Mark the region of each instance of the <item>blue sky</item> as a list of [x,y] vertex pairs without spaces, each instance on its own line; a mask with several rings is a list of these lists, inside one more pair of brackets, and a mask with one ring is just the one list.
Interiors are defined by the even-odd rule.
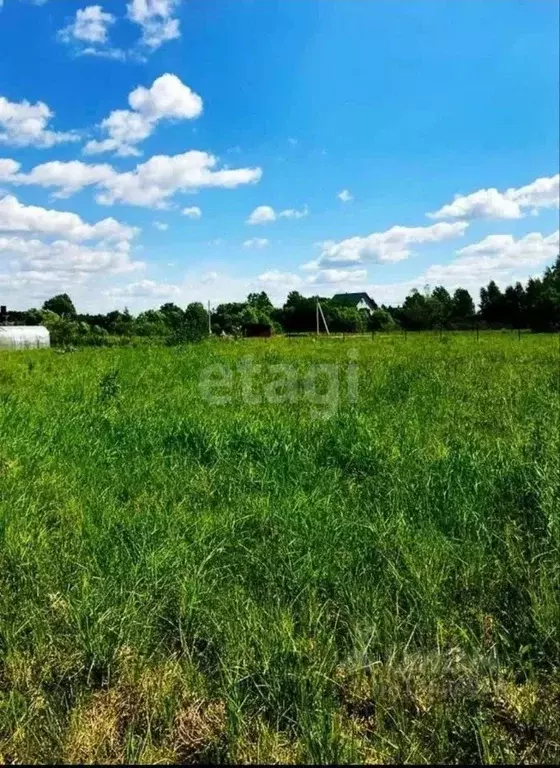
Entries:
[[127,306],[134,311],[171,302],[237,300],[253,290],[265,290],[278,303],[294,288],[305,294],[368,290],[379,303],[399,302],[415,286],[445,284],[450,290],[462,284],[474,293],[492,277],[502,284],[542,272],[558,251],[558,135],[559,11],[554,0],[280,0],[101,0],[99,5],[80,0],[0,0],[0,291],[3,303],[20,308],[36,305],[55,293],[68,291],[82,312]]

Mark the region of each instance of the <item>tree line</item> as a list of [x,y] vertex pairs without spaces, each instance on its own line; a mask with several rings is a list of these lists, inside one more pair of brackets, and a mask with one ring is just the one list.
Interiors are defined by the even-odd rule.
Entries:
[[[481,289],[478,311],[468,290],[458,287],[452,295],[443,285],[422,291],[412,290],[400,306],[379,306],[371,314],[326,297],[305,297],[296,291],[290,291],[282,308],[274,307],[266,292],[250,293],[244,302],[221,303],[211,313],[212,334],[242,336],[253,326],[269,326],[276,333],[308,333],[316,330],[316,308],[318,299],[330,331],[351,333],[372,331],[449,329],[498,328],[529,329],[535,332],[552,332],[560,329],[560,255],[554,265],[547,268],[541,278],[531,278],[525,286],[518,282],[502,291],[494,280]],[[44,302],[42,308],[8,312],[8,322],[27,325],[43,324],[49,328],[53,344],[84,344],[99,345],[124,342],[133,337],[158,338],[170,344],[200,341],[209,334],[208,313],[201,303],[193,302],[184,309],[173,303],[165,303],[160,308],[145,311],[134,317],[126,308],[123,312],[116,310],[103,314],[79,314],[68,294],[59,294]]]

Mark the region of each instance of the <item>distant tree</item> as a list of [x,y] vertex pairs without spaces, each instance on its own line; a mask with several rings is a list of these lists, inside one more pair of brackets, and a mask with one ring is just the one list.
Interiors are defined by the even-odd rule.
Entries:
[[441,286],[437,286],[426,299],[430,326],[447,327],[451,320],[453,309],[453,301],[451,296],[445,287]]
[[503,323],[504,317],[504,297],[496,283],[492,279],[486,288],[481,288],[480,295],[480,315],[481,319],[489,324],[494,324],[498,325]]
[[[363,332],[367,326],[368,313],[351,306],[345,306],[340,304],[336,304],[329,300],[321,302],[321,306],[330,331],[335,332],[344,332],[348,333]],[[323,331],[323,326],[321,321],[321,328]]]
[[163,316],[166,324],[170,330],[179,330],[184,322],[184,313],[182,309],[173,303],[169,302],[160,307],[159,311]]
[[297,291],[293,290],[288,293],[286,301],[283,307],[297,307],[308,302],[308,300],[304,297]]
[[475,315],[475,307],[474,302],[468,290],[461,288],[457,288],[453,294],[451,314],[452,321],[457,324],[466,324],[472,322]]
[[140,336],[165,336],[169,330],[166,325],[163,313],[157,310],[147,310],[137,316],[134,325],[134,333]]
[[[316,328],[316,304],[319,297],[305,297],[296,291],[291,291],[288,295],[281,314],[280,319],[283,326],[288,332],[297,333],[314,331]],[[321,300],[324,305],[326,300]]]
[[32,308],[21,314],[23,315],[21,319],[24,325],[33,326],[40,325],[42,322],[42,312],[38,309]]
[[250,293],[247,298],[247,304],[255,307],[262,312],[269,313],[273,310],[273,306],[267,294],[264,291],[259,293]]
[[74,318],[77,314],[73,303],[68,294],[59,294],[45,301],[43,305],[43,310],[49,311],[53,312],[60,317],[67,318]]
[[229,335],[241,335],[243,328],[243,324],[245,319],[244,315],[247,305],[243,302],[231,302],[218,305],[212,315],[213,327],[213,331],[219,334],[223,332]]
[[49,330],[51,338],[52,345],[67,345],[74,344],[77,339],[79,331],[78,327],[78,323],[69,318],[63,317],[51,310],[46,309],[41,312],[41,323]]
[[421,330],[429,328],[431,323],[431,315],[430,306],[427,297],[414,288],[406,298],[401,309],[401,316],[404,327],[410,330]]
[[388,331],[393,330],[398,326],[390,312],[385,307],[372,312],[368,319],[368,330],[377,331]]
[[132,335],[134,328],[134,320],[127,308],[122,312],[115,310],[107,314],[105,326],[109,333],[115,335]]
[[525,290],[520,282],[517,282],[515,286],[508,286],[505,290],[503,297],[503,306],[502,321],[507,325],[516,328],[524,327],[526,323],[526,299]]
[[208,313],[200,302],[194,302],[189,304],[185,310],[184,315],[185,338],[190,342],[198,342],[208,336]]
[[527,285],[526,294],[527,316],[528,324],[533,331],[551,331],[560,329],[560,256],[558,256],[553,266],[546,269],[542,279],[530,279]]

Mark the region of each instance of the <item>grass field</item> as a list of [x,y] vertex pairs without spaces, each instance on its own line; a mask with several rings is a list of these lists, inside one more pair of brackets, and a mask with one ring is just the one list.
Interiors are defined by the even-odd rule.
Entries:
[[[477,343],[471,334],[398,336],[355,339],[276,339],[210,343],[184,347],[0,353],[0,758],[6,761],[139,762],[556,761],[560,758],[559,590],[560,582],[560,362],[558,337],[487,333]],[[283,376],[285,389],[270,386]]]

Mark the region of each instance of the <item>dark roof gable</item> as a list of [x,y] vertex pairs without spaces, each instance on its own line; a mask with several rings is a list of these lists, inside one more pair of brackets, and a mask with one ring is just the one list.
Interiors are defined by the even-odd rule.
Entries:
[[351,306],[355,306],[363,300],[373,310],[377,309],[377,305],[374,300],[370,298],[366,292],[358,292],[354,293],[344,293],[333,295],[332,301],[337,303]]

